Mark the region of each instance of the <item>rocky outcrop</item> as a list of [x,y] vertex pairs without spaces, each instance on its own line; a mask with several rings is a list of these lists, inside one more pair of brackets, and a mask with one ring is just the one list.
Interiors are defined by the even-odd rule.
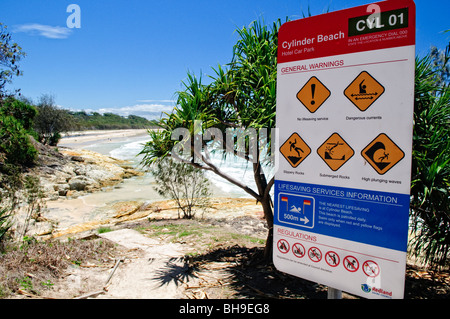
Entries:
[[62,148],[57,149],[44,146],[38,143],[35,147],[39,150],[38,165],[31,169],[28,173],[40,178],[40,183],[46,199],[56,199],[60,197],[75,197],[82,194],[101,190],[106,187],[113,186],[130,177],[141,175],[142,173],[132,168],[128,162],[90,151],[84,150],[74,150]]

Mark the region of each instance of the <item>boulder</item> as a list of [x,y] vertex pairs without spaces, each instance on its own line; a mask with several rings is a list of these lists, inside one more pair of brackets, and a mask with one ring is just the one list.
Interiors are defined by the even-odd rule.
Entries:
[[75,156],[71,156],[71,160],[77,162],[83,162],[85,161],[83,157],[74,155]]
[[77,175],[86,175],[86,167],[84,166],[76,166],[73,170],[73,172]]
[[68,191],[70,190],[70,185],[66,183],[64,184],[57,184],[53,185],[55,191],[57,191],[59,196],[66,196]]
[[73,177],[69,180],[68,184],[70,188],[70,190],[83,191],[93,187],[98,187],[98,183],[94,180],[85,176],[81,175]]

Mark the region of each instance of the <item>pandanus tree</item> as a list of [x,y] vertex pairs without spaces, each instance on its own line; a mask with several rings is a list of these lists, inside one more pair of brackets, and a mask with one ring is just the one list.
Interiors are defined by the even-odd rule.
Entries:
[[[180,159],[193,166],[215,173],[243,190],[261,203],[269,230],[266,243],[265,256],[269,261],[272,254],[273,218],[273,205],[270,192],[274,182],[273,173],[273,158],[271,149],[275,126],[277,49],[277,36],[281,23],[279,20],[269,27],[255,20],[250,26],[237,30],[238,39],[233,49],[232,61],[227,65],[214,68],[208,84],[202,84],[202,78],[189,73],[186,81],[183,82],[184,90],[177,93],[176,105],[173,112],[163,117],[156,123],[161,129],[148,132],[152,140],[146,144],[141,152],[144,156],[142,161],[143,165],[148,166],[169,156]],[[213,159],[211,152],[220,152],[223,157],[236,156],[246,160],[252,171],[255,185],[247,185],[241,180],[233,177],[220,167]]]
[[[237,30],[239,38],[233,49],[233,57],[229,64],[215,68],[209,85],[202,84],[202,80],[189,73],[184,84],[185,90],[177,93],[177,103],[172,113],[161,119],[157,124],[161,129],[157,131],[149,131],[151,138],[142,151],[145,166],[169,156],[180,158],[191,165],[217,174],[245,191],[261,203],[269,230],[265,252],[267,259],[271,259],[273,228],[273,207],[270,192],[274,183],[273,172],[273,155],[271,149],[275,124],[277,35],[281,24],[278,20],[270,28],[258,22],[254,22],[248,27]],[[432,51],[429,55],[416,61],[413,157],[411,189],[411,229],[410,250],[414,255],[424,257],[425,262],[435,266],[447,266],[450,251],[449,210],[450,189],[449,176],[450,158],[449,117],[450,95],[449,77],[450,45],[444,52]],[[238,156],[248,161],[253,173],[255,185],[247,185],[241,180],[234,178],[221,169],[212,159],[210,152],[214,145],[223,151],[223,156]],[[259,147],[252,147],[256,134]]]
[[442,53],[433,48],[430,54],[422,58],[416,58],[415,89],[413,157],[411,191],[411,228],[410,251],[425,262],[435,267],[448,265],[450,253],[450,103],[450,43]]

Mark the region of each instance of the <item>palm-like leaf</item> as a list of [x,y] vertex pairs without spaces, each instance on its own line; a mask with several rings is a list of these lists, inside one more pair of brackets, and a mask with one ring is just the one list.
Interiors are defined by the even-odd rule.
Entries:
[[[410,244],[411,251],[414,255],[423,257],[424,261],[435,266],[444,265],[448,262],[448,255],[450,251],[450,134],[449,126],[450,102],[450,90],[448,84],[442,82],[442,69],[436,67],[433,60],[428,56],[421,59],[416,59],[415,100],[414,123],[413,159],[411,190],[411,215],[413,234]],[[444,67],[448,60],[446,57]]]

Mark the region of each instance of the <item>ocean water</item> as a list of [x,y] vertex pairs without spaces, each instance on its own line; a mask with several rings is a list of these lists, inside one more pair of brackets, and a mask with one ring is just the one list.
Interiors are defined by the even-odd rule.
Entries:
[[[150,140],[149,135],[133,136],[119,140],[108,141],[103,140],[89,144],[83,144],[82,148],[93,151],[119,159],[130,161],[136,168],[143,168],[139,165],[144,155],[138,155],[143,148],[145,143]],[[253,188],[256,189],[255,183],[253,178],[252,165],[246,161],[237,157],[229,156],[224,160],[220,154],[215,153],[211,155],[213,163],[228,175]],[[153,176],[148,172],[142,177],[138,177],[127,180],[121,186],[121,198],[127,195],[129,200],[142,200],[150,194],[155,195],[148,188],[153,188],[154,182]],[[205,171],[206,175],[211,183],[213,193],[217,196],[251,198],[251,196],[241,189],[219,176],[209,171]],[[65,146],[63,139],[61,145]]]
[[[155,180],[151,173],[147,172],[142,176],[132,177],[113,187],[108,188],[103,191],[84,195],[76,198],[61,198],[57,200],[47,202],[48,211],[45,217],[58,221],[58,225],[61,229],[106,218],[115,212],[114,208],[116,204],[122,204],[128,202],[150,203],[167,199],[156,192],[154,188],[156,184]],[[93,151],[119,159],[126,160],[137,168],[141,168],[140,163],[143,156],[138,155],[146,142],[151,139],[145,134],[140,136],[116,138],[105,138],[90,142],[83,142],[82,144],[70,143],[63,139],[59,142],[60,147],[80,148]],[[244,160],[233,157],[222,160],[221,156],[216,154],[212,160],[222,171],[256,190],[252,172],[252,166]],[[241,189],[215,174],[210,172],[205,173],[211,183],[211,191],[214,197],[249,198],[253,198]]]

